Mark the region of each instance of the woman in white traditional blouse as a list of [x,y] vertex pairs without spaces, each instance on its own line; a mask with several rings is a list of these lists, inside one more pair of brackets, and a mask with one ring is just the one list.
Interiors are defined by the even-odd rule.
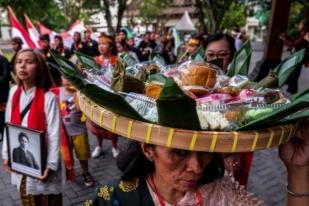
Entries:
[[[37,179],[13,172],[8,165],[9,154],[7,148],[7,139],[4,137],[2,152],[3,162],[5,170],[11,173],[12,184],[15,184],[20,192],[22,203],[25,206],[48,205],[62,205],[62,191],[60,157],[60,121],[59,110],[55,95],[48,91],[51,85],[51,80],[48,74],[46,63],[42,56],[31,49],[24,49],[17,53],[14,70],[18,80],[18,85],[11,88],[6,110],[6,122],[38,130],[44,131],[46,140],[46,147],[47,152],[46,167],[42,176]],[[30,105],[29,109],[24,116],[21,114],[28,104]]]

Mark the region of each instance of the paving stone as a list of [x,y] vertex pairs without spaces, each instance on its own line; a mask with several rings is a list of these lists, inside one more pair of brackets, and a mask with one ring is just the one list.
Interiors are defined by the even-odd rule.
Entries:
[[10,198],[6,198],[1,200],[2,206],[15,206],[14,201]]

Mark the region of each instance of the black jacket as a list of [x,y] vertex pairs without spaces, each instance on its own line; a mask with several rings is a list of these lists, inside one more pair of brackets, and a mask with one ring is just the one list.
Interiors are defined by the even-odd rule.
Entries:
[[6,103],[7,101],[9,90],[9,85],[11,68],[9,63],[7,59],[4,56],[0,55],[0,103]]
[[21,147],[20,147],[13,149],[13,162],[21,164],[35,169],[39,169],[39,167],[32,153],[28,151],[25,152]]

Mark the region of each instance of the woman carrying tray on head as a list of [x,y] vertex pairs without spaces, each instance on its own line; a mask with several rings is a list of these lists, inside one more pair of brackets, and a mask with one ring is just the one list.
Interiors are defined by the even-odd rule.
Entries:
[[52,206],[62,206],[62,184],[60,160],[60,119],[59,110],[56,98],[54,94],[48,91],[51,85],[51,80],[48,72],[46,63],[42,56],[31,49],[24,49],[17,52],[14,68],[18,85],[11,88],[7,105],[6,114],[6,122],[36,130],[43,131],[45,135],[47,152],[46,167],[43,175],[37,179],[28,176],[22,175],[12,171],[8,164],[9,155],[7,147],[7,139],[5,136],[2,148],[2,154],[4,169],[11,173],[12,184],[15,184],[20,192],[22,205],[27,206],[39,206],[43,205]]
[[[231,177],[225,174],[222,156],[215,153],[181,150],[143,143],[131,142],[128,149],[118,157],[118,167],[124,172],[121,180],[116,181],[111,184],[102,186],[96,190],[93,199],[85,202],[85,206],[101,206],[106,205],[121,206],[125,205],[144,206],[169,206],[173,205],[182,206],[200,206],[204,205],[211,206],[249,206],[266,205],[261,201],[259,201],[250,194]],[[288,183],[287,188],[288,202],[287,206],[309,206],[309,129],[308,125],[309,119],[302,121],[294,138],[279,147],[280,156],[286,166],[288,173]]]
[[[105,35],[104,35],[99,38],[99,42],[98,49],[100,53],[100,55],[95,57],[95,61],[103,68],[110,66],[108,65],[115,66],[116,63],[118,58],[117,57],[117,51],[114,40],[109,36]],[[98,143],[94,151],[92,153],[90,157],[95,158],[99,157],[102,153],[102,146],[103,138],[111,139],[112,143],[112,149],[113,157],[117,157],[119,153],[119,151],[117,148],[118,135],[115,134],[104,129],[100,127],[94,123],[89,121],[88,126],[93,134],[96,135],[97,139],[97,143]]]

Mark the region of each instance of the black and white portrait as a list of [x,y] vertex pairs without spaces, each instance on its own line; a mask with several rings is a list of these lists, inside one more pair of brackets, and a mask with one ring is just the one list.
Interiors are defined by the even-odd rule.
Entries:
[[44,134],[38,131],[33,130],[26,128],[8,124],[7,127],[8,149],[10,156],[10,165],[13,171],[14,171],[31,176],[36,177],[41,176],[43,173],[46,159],[45,142]]
[[19,146],[13,149],[13,159],[12,157],[13,162],[17,163],[22,164],[35,169],[39,169],[39,166],[34,156],[30,150],[29,152],[29,138],[26,133],[22,132],[18,135]]

